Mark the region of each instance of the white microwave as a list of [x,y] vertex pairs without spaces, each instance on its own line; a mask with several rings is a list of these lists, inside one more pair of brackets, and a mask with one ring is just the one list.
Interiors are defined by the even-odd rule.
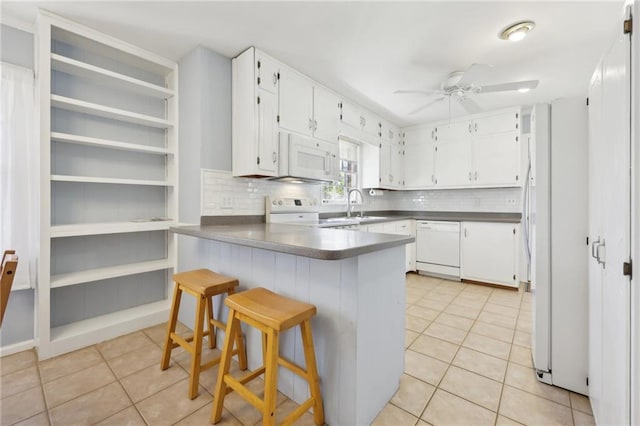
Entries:
[[339,179],[339,151],[338,144],[331,143],[289,133],[284,132],[280,132],[279,137],[279,150],[280,154],[279,163],[279,179],[323,181],[335,181]]

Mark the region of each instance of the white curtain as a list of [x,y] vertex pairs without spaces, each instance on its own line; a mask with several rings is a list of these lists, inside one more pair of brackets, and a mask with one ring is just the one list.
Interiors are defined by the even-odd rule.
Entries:
[[37,118],[35,107],[34,74],[32,70],[2,62],[0,66],[1,87],[0,94],[0,250],[15,249],[19,259],[18,267],[13,285],[14,290],[34,287],[36,276],[36,266],[38,239],[39,196],[38,192],[39,168],[39,152],[37,144]]

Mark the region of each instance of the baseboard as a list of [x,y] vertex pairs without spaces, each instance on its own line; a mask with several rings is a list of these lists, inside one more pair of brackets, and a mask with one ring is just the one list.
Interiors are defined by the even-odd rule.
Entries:
[[26,341],[20,342],[5,346],[0,347],[0,357],[2,357],[10,355],[27,350],[31,349],[35,347],[35,341],[32,339]]

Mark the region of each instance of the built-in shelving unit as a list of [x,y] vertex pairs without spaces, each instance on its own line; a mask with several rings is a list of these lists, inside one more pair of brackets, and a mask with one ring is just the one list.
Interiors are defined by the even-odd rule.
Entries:
[[176,263],[175,237],[167,231],[177,220],[177,64],[127,43],[46,12],[41,12],[38,19],[39,49],[39,91],[41,106],[41,196],[39,281],[37,327],[39,359],[44,359],[164,321],[168,318],[170,278]]

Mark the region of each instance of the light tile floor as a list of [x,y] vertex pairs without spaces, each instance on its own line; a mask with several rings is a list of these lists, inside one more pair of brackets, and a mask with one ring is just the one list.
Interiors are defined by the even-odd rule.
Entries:
[[[594,425],[588,398],[540,383],[534,377],[529,347],[532,317],[530,294],[407,274],[407,307],[405,340],[406,364],[398,392],[376,418],[374,425],[508,425],[515,424],[546,425]],[[199,397],[193,400],[187,398],[189,355],[179,348],[174,350],[171,367],[165,371],[158,369],[165,329],[164,323],[153,327],[38,363],[34,350],[0,358],[0,425],[74,425],[89,424],[112,425],[208,425],[217,367],[201,374]],[[232,392],[226,399],[222,425],[253,425],[261,423],[260,413]],[[298,406],[283,395],[278,396],[278,422]],[[296,424],[313,425],[313,417],[307,413]],[[260,395],[263,383],[258,379],[250,385]],[[204,359],[218,355],[218,351],[205,349]],[[182,324],[180,332],[189,332]]]

